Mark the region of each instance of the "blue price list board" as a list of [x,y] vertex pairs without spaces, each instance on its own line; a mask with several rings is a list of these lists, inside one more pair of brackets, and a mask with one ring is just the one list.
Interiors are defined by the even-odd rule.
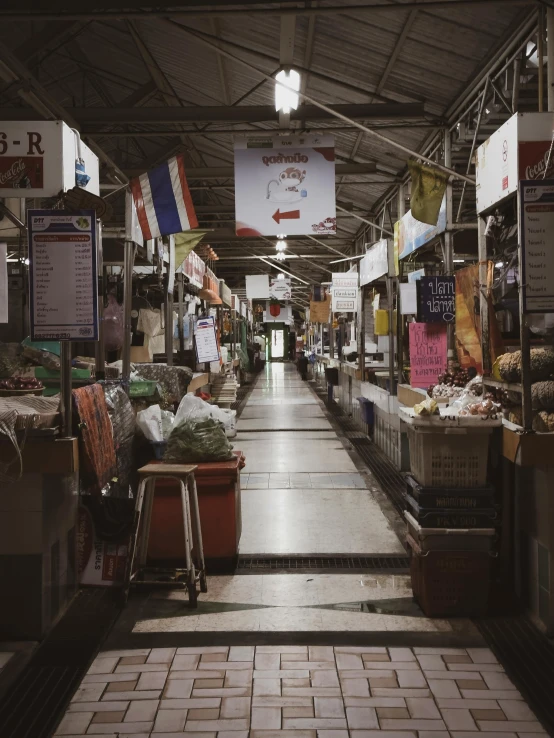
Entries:
[[95,210],[86,210],[70,212],[58,210],[29,210],[27,214],[29,239],[31,335],[32,340],[98,341],[98,310],[96,220]]
[[418,291],[418,322],[425,323],[452,323],[455,318],[455,277],[451,276],[423,276],[416,282]]

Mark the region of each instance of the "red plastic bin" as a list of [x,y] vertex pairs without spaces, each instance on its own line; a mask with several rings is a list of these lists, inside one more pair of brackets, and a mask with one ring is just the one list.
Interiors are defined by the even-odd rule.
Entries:
[[[207,573],[233,571],[236,567],[242,528],[240,474],[239,461],[242,452],[238,451],[233,460],[222,462],[199,463],[195,475],[197,487],[204,553]],[[148,553],[148,561],[154,565],[183,565],[184,540],[179,486],[171,478],[157,481],[153,505]]]

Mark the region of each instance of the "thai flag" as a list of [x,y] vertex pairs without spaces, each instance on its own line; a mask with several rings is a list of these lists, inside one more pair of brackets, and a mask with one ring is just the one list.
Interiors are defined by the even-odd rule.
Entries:
[[175,234],[198,227],[198,223],[185,175],[183,156],[179,155],[156,168],[130,181],[130,185],[144,239],[148,240],[165,235]]

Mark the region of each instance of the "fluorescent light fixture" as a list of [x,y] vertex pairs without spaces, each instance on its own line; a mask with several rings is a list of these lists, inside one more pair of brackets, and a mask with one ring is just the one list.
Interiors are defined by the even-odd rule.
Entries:
[[287,234],[277,234],[277,238],[282,240],[287,238]]
[[465,261],[465,259],[453,259],[453,263],[464,263]]
[[297,110],[299,99],[298,92],[300,88],[300,74],[294,70],[287,71],[281,70],[275,77],[276,81],[281,84],[275,84],[275,105],[276,111],[281,111],[285,114],[290,114],[291,109]]
[[277,280],[284,280],[285,278],[284,272],[283,274],[282,272],[277,274]]

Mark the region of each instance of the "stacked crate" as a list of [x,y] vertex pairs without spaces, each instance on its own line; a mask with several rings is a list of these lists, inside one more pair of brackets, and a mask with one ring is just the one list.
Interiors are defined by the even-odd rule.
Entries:
[[411,550],[411,577],[414,596],[427,616],[480,616],[487,611],[498,514],[494,501],[494,489],[486,485],[489,438],[496,421],[460,418],[418,418],[410,414],[408,421],[408,435],[410,446],[411,474],[407,475],[406,501],[407,541]]

